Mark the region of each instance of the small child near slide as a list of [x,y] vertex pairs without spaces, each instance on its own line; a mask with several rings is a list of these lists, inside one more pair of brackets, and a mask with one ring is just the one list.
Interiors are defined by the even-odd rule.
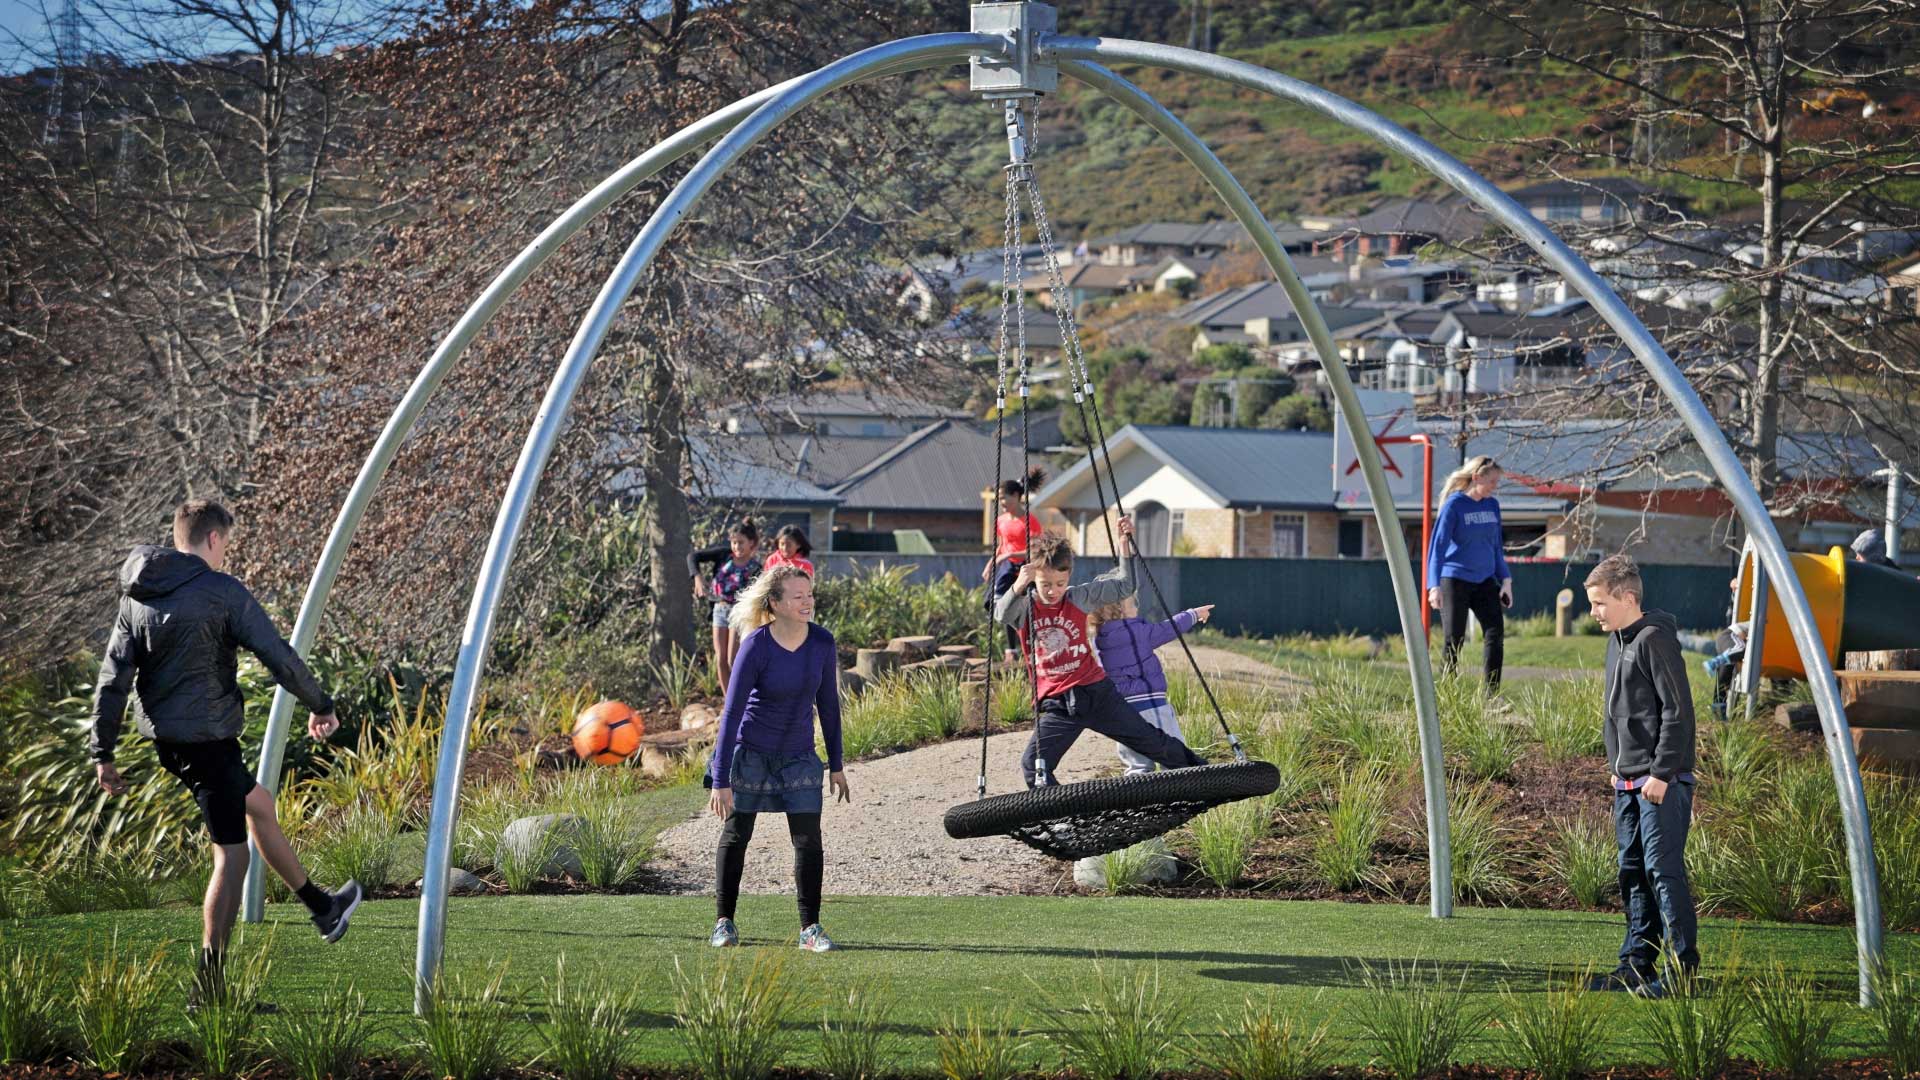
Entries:
[[[1117,603],[1101,606],[1090,613],[1088,625],[1095,633],[1096,658],[1123,697],[1150,725],[1185,743],[1177,715],[1167,696],[1167,677],[1154,651],[1207,621],[1214,605],[1205,605],[1179,612],[1170,620],[1154,623],[1140,618],[1136,597],[1130,596]],[[1117,751],[1126,768],[1126,776],[1154,771],[1155,762],[1121,744]]]
[[1029,788],[1054,784],[1061,760],[1083,731],[1091,729],[1170,769],[1205,765],[1183,742],[1148,723],[1120,694],[1094,654],[1087,624],[1089,609],[1123,600],[1136,590],[1132,570],[1132,520],[1123,516],[1119,524],[1121,558],[1116,570],[1082,585],[1070,585],[1074,555],[1066,538],[1049,535],[1034,540],[1032,562],[1022,566],[1008,591],[995,604],[995,619],[1015,630],[1033,668],[1039,700],[1035,728],[1021,762],[1023,777]]
[[770,570],[780,566],[793,566],[798,568],[812,579],[817,581],[814,563],[810,560],[811,546],[804,530],[794,525],[782,526],[775,536],[775,550],[765,560],[763,570]]

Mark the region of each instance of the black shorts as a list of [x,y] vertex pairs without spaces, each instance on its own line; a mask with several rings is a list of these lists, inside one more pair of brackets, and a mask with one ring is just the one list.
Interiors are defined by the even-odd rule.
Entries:
[[245,765],[238,738],[199,743],[155,742],[159,763],[189,790],[199,805],[212,842],[221,845],[245,844],[248,838],[244,801],[256,785],[255,778]]

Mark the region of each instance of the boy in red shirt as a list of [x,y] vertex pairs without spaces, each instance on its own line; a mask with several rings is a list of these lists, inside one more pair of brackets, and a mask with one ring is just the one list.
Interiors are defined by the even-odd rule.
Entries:
[[1034,539],[1032,562],[1021,566],[1012,586],[995,604],[995,619],[1015,630],[1031,658],[1040,699],[1034,732],[1022,759],[1022,772],[1029,788],[1056,783],[1052,772],[1083,731],[1093,730],[1169,769],[1199,766],[1206,762],[1179,740],[1152,726],[1125,700],[1100,666],[1087,625],[1087,611],[1132,596],[1136,588],[1131,569],[1133,522],[1124,516],[1119,523],[1121,557],[1117,569],[1082,585],[1070,585],[1074,555],[1066,538],[1048,535]]

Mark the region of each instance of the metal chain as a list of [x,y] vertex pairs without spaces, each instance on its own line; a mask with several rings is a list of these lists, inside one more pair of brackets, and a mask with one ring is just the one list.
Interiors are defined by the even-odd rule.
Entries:
[[[1012,307],[1018,285],[1016,274],[1019,229],[1018,188],[1010,172],[1005,187],[1001,289],[996,355],[995,434],[995,464],[993,485],[988,494],[991,506],[998,498],[1003,479],[1003,456],[1008,380],[1008,353]],[[984,798],[986,792],[990,726],[994,680],[993,660],[998,650],[999,627],[994,612],[993,579],[998,573],[997,558],[987,584],[985,683],[983,687],[981,755],[977,787],[978,797]],[[992,519],[997,525],[990,532],[991,551],[998,554],[997,510]]]

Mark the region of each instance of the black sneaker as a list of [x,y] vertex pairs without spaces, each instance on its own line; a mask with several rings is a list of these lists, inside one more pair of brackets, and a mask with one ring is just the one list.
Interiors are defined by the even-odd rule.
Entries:
[[332,906],[326,914],[313,916],[312,920],[323,939],[329,943],[337,942],[346,933],[351,916],[364,897],[364,891],[356,881],[350,879],[343,887],[331,893]]
[[1608,973],[1592,976],[1586,984],[1589,991],[1638,993],[1650,982],[1655,981],[1654,973],[1622,965]]

